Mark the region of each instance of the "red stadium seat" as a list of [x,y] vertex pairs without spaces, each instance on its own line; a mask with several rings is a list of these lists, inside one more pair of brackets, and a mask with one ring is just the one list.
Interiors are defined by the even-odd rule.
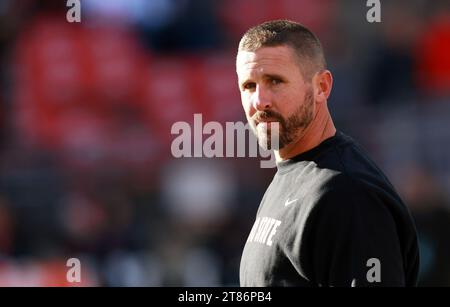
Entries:
[[177,121],[190,121],[195,113],[195,107],[194,96],[189,75],[191,67],[190,61],[180,57],[175,56],[171,57],[157,58],[153,59],[152,64],[147,68],[142,76],[142,99],[145,105],[145,116],[148,123],[149,127],[157,128],[163,137],[170,139],[170,127]]
[[450,18],[449,14],[441,16],[432,22],[430,26],[424,32],[422,37],[419,41],[416,55],[417,57],[417,80],[421,89],[433,96],[438,95],[450,95],[450,81]]
[[288,19],[299,22],[310,28],[319,35],[329,24],[333,19],[333,15],[337,13],[336,0],[281,0],[277,1],[267,0],[251,0],[245,1],[233,0],[221,1],[220,15],[223,23],[233,37],[238,38],[249,28],[265,21],[276,19]]
[[135,36],[126,30],[103,28],[86,28],[69,24],[62,19],[48,16],[44,18],[37,18],[17,41],[15,63],[16,77],[13,83],[13,107],[14,125],[20,138],[25,144],[44,148],[55,151],[71,161],[84,160],[88,163],[100,159],[117,159],[126,162],[127,158],[145,162],[146,159],[120,153],[120,147],[132,146],[139,148],[151,158],[151,154],[144,149],[157,146],[159,138],[149,135],[147,139],[142,134],[136,133],[129,127],[143,127],[146,107],[139,95],[143,67],[147,54],[141,49]]
[[197,101],[202,106],[199,108],[206,111],[206,120],[223,122],[230,121],[235,121],[242,117],[242,111],[235,67],[235,54],[211,54],[204,57],[201,61],[197,68],[198,73],[198,77],[201,81],[201,95]]

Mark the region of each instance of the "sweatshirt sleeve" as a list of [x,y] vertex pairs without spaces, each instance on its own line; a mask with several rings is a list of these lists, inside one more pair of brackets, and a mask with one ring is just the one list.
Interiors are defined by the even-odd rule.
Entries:
[[386,203],[386,199],[372,192],[362,185],[354,183],[348,179],[335,181],[331,188],[325,190],[310,213],[305,225],[301,246],[301,264],[303,268],[307,268],[306,274],[310,280],[320,286],[335,286],[342,287],[361,286],[365,287],[376,286],[405,286],[405,275],[401,248],[395,220],[389,209],[390,204]]

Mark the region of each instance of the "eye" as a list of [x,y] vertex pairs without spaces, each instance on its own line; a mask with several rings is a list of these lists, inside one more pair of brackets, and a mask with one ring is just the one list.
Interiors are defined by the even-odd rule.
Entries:
[[248,82],[246,83],[242,86],[243,90],[252,90],[256,88],[256,83],[254,82]]
[[276,85],[282,83],[282,80],[276,78],[272,78],[271,80],[270,78],[270,81],[272,85]]

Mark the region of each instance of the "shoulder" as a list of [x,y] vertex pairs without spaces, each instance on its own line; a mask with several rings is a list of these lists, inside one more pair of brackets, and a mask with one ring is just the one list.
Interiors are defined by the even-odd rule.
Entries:
[[396,207],[402,209],[405,207],[401,199],[393,186],[387,177],[374,161],[372,160],[364,149],[350,137],[340,132],[338,136],[340,141],[335,144],[330,152],[316,160],[317,173],[325,172],[333,175],[324,177],[317,187],[319,197],[317,198],[318,204],[323,203],[331,205],[335,204],[340,206],[349,207],[353,207],[356,205],[359,207],[369,206],[375,203]]
[[377,191],[373,191],[373,187],[369,184],[359,178],[343,172],[333,175],[324,182],[320,188],[318,197],[314,207],[316,211],[319,210],[325,210],[334,212],[340,215],[349,213],[347,211],[371,207],[375,204],[377,204],[382,197],[379,196]]
[[311,220],[317,217],[331,216],[336,219],[340,218],[346,222],[354,218],[364,218],[369,219],[371,215],[381,217],[387,220],[391,220],[393,215],[395,220],[400,219],[407,221],[409,217],[408,210],[388,179],[378,167],[368,156],[364,150],[349,137],[340,133],[327,149],[322,151],[307,162],[303,161],[302,166],[292,179],[292,187],[303,204],[299,211],[301,218],[305,221],[305,214]]

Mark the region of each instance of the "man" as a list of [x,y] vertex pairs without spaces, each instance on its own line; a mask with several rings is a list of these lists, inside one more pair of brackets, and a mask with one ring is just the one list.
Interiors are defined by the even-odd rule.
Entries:
[[336,130],[327,107],[327,102],[332,86],[332,74],[327,69],[321,44],[313,33],[300,24],[283,20],[264,23],[248,30],[240,41],[237,59],[237,72],[242,102],[249,123],[260,142],[273,146],[270,141],[277,130],[279,147],[274,149],[277,161],[277,171],[263,198],[242,255],[240,271],[240,281],[243,286],[416,286],[419,264],[418,245],[415,227],[409,212],[387,178],[351,138]]

